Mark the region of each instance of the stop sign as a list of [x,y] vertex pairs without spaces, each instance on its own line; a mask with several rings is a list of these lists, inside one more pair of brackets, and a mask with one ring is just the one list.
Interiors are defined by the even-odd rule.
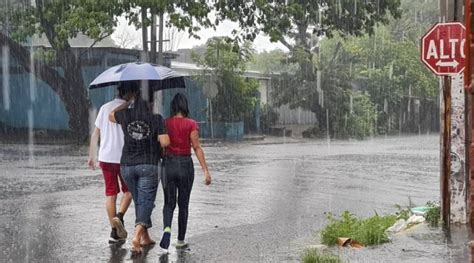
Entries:
[[450,23],[439,23],[432,27],[422,38],[422,46],[421,59],[436,75],[451,75],[460,73],[464,70],[465,64],[465,55],[464,48],[466,31],[464,25],[459,22],[454,22]]

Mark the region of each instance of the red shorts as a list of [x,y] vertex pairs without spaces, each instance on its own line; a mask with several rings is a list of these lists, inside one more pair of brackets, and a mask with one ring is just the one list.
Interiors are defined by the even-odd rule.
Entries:
[[120,191],[119,181],[122,188],[122,192],[128,192],[129,190],[120,173],[120,164],[112,163],[100,162],[100,166],[102,170],[105,182],[105,192],[106,196],[112,196],[116,195],[121,192]]

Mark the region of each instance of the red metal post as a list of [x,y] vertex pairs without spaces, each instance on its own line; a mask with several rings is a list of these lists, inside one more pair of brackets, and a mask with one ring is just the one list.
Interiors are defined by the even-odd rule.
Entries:
[[468,175],[466,184],[468,193],[467,194],[467,203],[468,221],[472,228],[474,225],[474,189],[470,189],[474,186],[473,182],[474,180],[474,158],[471,156],[474,156],[474,141],[472,137],[474,133],[472,131],[474,127],[473,117],[474,115],[472,111],[474,110],[473,103],[473,88],[471,84],[472,80],[471,50],[472,48],[472,30],[473,28],[471,24],[472,0],[464,0],[464,22],[466,29],[466,41],[464,46],[465,56],[464,84],[466,89],[466,128],[466,150],[467,148],[466,160]]

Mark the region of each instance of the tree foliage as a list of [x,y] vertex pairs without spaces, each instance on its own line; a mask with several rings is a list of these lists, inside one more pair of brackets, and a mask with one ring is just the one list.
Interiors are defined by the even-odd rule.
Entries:
[[146,26],[151,26],[151,18],[147,17],[143,22],[141,19],[141,13],[143,8],[152,10],[154,13],[158,14],[162,13],[167,14],[169,19],[165,21],[167,27],[174,27],[181,31],[187,31],[192,36],[199,38],[198,32],[203,27],[213,27],[216,25],[207,17],[213,8],[213,6],[209,1],[205,0],[190,1],[182,0],[123,0],[118,4],[122,9],[122,13],[124,13],[130,24],[134,24],[138,29],[144,22]]
[[[118,8],[112,1],[88,1],[82,0],[62,1],[36,0],[31,3],[7,2],[2,8],[2,31],[0,35],[0,44],[10,47],[10,53],[25,70],[36,75],[40,79],[47,83],[59,96],[64,103],[66,110],[69,114],[69,126],[79,141],[85,140],[89,132],[88,113],[89,102],[82,75],[81,66],[81,56],[73,52],[68,40],[81,33],[97,41],[106,37],[111,34],[117,21],[115,16],[119,13]],[[43,60],[38,59],[38,55],[34,57],[32,64],[30,50],[21,45],[35,36],[45,36],[54,51],[53,58],[62,70],[62,74],[55,68],[51,67]]]
[[372,34],[375,26],[379,23],[387,24],[389,13],[395,17],[400,17],[400,0],[367,0],[363,1],[341,0],[336,1],[332,0],[277,0],[265,1],[261,0],[249,2],[244,0],[238,1],[217,1],[216,8],[219,19],[228,18],[239,23],[243,31],[243,38],[253,40],[258,33],[263,32],[269,36],[271,41],[280,42],[290,50],[290,56],[300,67],[303,79],[309,81],[314,80],[313,52],[317,47],[320,35],[331,37],[334,33],[359,36],[366,33]]
[[254,51],[251,47],[251,43],[247,42],[241,46],[237,45],[229,39],[216,37],[208,40],[206,46],[206,51],[202,56],[194,55],[193,59],[198,64],[206,67],[205,77],[210,79],[217,87],[217,95],[213,100],[213,112],[216,120],[223,122],[232,122],[243,121],[251,115],[258,102],[258,82],[254,80],[248,79],[242,76],[246,69],[247,62],[251,60]]
[[[437,104],[436,96],[438,95],[436,77],[419,62],[419,39],[424,32],[419,27],[428,29],[436,15],[433,5],[435,1],[428,1],[421,3],[404,0],[401,7],[403,12],[400,18],[389,17],[389,24],[376,26],[371,33],[356,37],[356,36],[335,35],[331,38],[322,38],[312,62],[316,68],[313,81],[304,80],[304,72],[282,73],[273,85],[276,94],[275,98],[278,104],[288,104],[292,107],[302,107],[315,112],[319,121],[319,129],[326,130],[326,110],[329,116],[329,130],[332,136],[338,137],[368,135],[378,132],[384,133],[395,129],[410,132],[422,130],[436,129],[436,125],[432,126],[432,120],[436,114]],[[365,108],[364,112],[375,112],[375,120],[372,113],[357,117],[357,108]],[[357,125],[358,121],[368,123],[361,126]],[[411,23],[418,25],[412,28]]]
[[265,51],[258,53],[254,54],[253,58],[247,65],[249,70],[254,70],[259,71],[263,73],[269,74],[283,72],[291,72],[295,73],[298,69],[296,65],[288,62],[288,53],[285,52],[279,49],[269,51]]
[[[61,98],[69,115],[69,126],[81,141],[89,134],[88,110],[90,104],[83,79],[81,68],[84,53],[73,52],[68,40],[82,34],[98,42],[111,34],[116,26],[119,16],[125,14],[129,21],[137,26],[143,23],[150,26],[150,19],[147,15],[144,21],[140,20],[141,10],[152,10],[157,13],[168,13],[167,25],[176,27],[180,30],[188,30],[189,34],[196,36],[195,33],[200,30],[200,26],[208,27],[213,25],[207,16],[213,6],[205,0],[193,1],[176,0],[172,1],[153,1],[147,0],[125,1],[54,0],[16,1],[8,0],[0,6],[2,17],[0,24],[0,45],[6,45],[10,47],[10,54],[29,72],[34,74],[49,85]],[[32,65],[30,61],[30,51],[22,45],[34,36],[46,36],[54,52],[47,54],[48,61],[42,60],[38,54],[33,56],[35,59]],[[47,64],[53,60],[62,69],[63,75]]]

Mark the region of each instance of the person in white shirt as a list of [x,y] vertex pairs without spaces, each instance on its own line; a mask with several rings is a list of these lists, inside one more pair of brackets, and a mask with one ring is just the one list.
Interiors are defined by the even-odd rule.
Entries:
[[[124,242],[127,236],[127,232],[124,226],[123,217],[131,203],[132,197],[120,173],[120,163],[124,141],[124,137],[122,129],[120,125],[109,121],[108,117],[110,112],[130,99],[133,92],[129,86],[122,84],[118,88],[119,93],[117,98],[103,105],[99,111],[95,123],[95,128],[91,136],[90,142],[88,164],[91,169],[95,170],[98,163],[102,171],[105,183],[106,209],[110,224],[112,228],[109,240],[110,243]],[[123,196],[119,205],[118,213],[116,213],[116,204],[117,196],[120,192],[120,185],[123,193]],[[100,145],[97,159],[97,147],[100,138]]]

